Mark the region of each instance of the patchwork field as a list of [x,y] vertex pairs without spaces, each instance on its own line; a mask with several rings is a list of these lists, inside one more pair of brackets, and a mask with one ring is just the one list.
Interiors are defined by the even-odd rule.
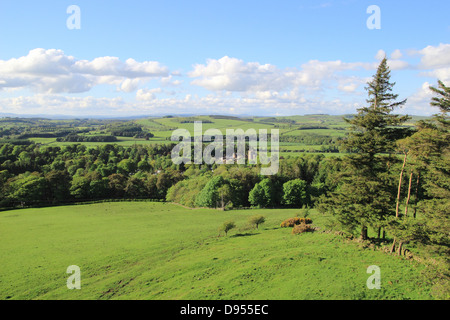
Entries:
[[[334,155],[338,156],[342,155],[337,140],[345,137],[349,133],[350,125],[343,119],[351,117],[351,115],[308,115],[284,117],[241,117],[206,115],[202,116],[179,116],[151,117],[132,120],[98,120],[80,119],[66,120],[34,119],[18,119],[8,118],[0,119],[1,127],[7,130],[14,128],[20,132],[28,133],[30,142],[47,146],[66,146],[74,143],[58,141],[56,137],[43,137],[42,133],[54,132],[56,130],[82,130],[81,136],[91,137],[111,134],[108,128],[112,126],[140,126],[143,131],[152,133],[153,137],[147,139],[131,136],[116,136],[117,142],[104,142],[98,141],[92,142],[80,141],[76,142],[90,148],[94,148],[100,145],[115,144],[123,146],[167,144],[171,143],[170,138],[175,129],[187,129],[194,137],[194,121],[202,121],[202,128],[203,132],[209,129],[218,129],[225,135],[227,129],[241,129],[245,131],[249,129],[259,130],[264,128],[269,133],[274,129],[279,130],[280,138],[280,156],[287,157],[287,156],[296,157],[308,153],[324,154],[325,156]],[[426,117],[413,116],[405,125],[413,126],[416,121],[426,119]],[[8,137],[14,139],[21,136],[12,134]]]

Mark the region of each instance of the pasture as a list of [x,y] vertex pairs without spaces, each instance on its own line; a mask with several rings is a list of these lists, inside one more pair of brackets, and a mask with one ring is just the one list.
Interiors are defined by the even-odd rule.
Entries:
[[[312,210],[310,216],[319,231],[297,235],[291,234],[291,228],[281,228],[280,223],[284,220],[302,213],[302,209],[263,209],[220,211],[212,209],[188,209],[174,204],[147,202],[111,202],[104,203],[15,210],[0,212],[0,248],[2,255],[0,270],[0,299],[254,299],[430,299],[430,286],[421,273],[423,267],[415,262],[369,249],[364,250],[336,235],[322,232],[329,217],[321,215]],[[67,277],[66,268],[71,265],[78,265],[81,271],[81,290],[69,290],[66,285]],[[366,282],[369,276],[367,269],[372,264],[381,268],[381,289],[368,289]],[[250,227],[246,221],[254,214],[263,214],[267,221],[257,229]],[[226,237],[217,230],[223,222],[232,219],[238,227],[230,231]]]

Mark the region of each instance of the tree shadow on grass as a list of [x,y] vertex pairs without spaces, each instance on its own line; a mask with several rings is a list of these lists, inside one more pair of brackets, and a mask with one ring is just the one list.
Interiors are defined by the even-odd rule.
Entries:
[[235,234],[229,237],[244,237],[258,235],[261,233],[238,233],[236,234]]

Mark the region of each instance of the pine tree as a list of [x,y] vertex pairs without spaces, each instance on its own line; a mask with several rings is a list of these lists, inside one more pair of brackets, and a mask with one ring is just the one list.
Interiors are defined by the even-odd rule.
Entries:
[[440,122],[442,126],[448,129],[450,122],[447,117],[447,114],[450,110],[450,87],[445,86],[445,85],[442,81],[438,80],[438,88],[430,86],[430,90],[437,94],[437,96],[433,97],[430,105],[439,108],[440,114],[436,115],[435,118],[438,122]]
[[408,128],[398,127],[410,118],[409,117],[392,114],[393,110],[404,105],[407,99],[397,102],[398,95],[391,93],[395,84],[390,82],[390,70],[387,64],[387,60],[385,57],[380,64],[375,75],[366,88],[369,97],[366,101],[369,106],[358,109],[358,114],[352,119],[345,119],[348,123],[352,124],[354,132],[351,133],[348,140],[344,144],[348,149],[366,157],[367,164],[371,169],[375,169],[375,155],[381,153],[392,153],[395,149],[395,141],[408,135]]
[[389,154],[395,153],[395,143],[397,139],[403,138],[412,133],[409,129],[400,126],[410,117],[391,114],[395,109],[405,104],[407,100],[397,101],[398,95],[391,93],[395,84],[390,82],[390,71],[385,57],[380,64],[375,75],[366,88],[368,92],[367,107],[360,108],[354,117],[345,120],[352,125],[353,131],[343,145],[352,153],[346,157],[347,169],[341,177],[339,186],[329,199],[323,203],[325,209],[333,211],[342,225],[352,231],[360,227],[362,239],[367,239],[368,226],[380,228],[383,224],[386,217],[394,212],[392,204],[395,200],[395,194],[392,190],[388,172],[391,164],[397,160]]
[[429,198],[421,203],[420,207],[420,211],[425,221],[430,242],[440,251],[444,250],[448,255],[450,252],[450,173],[450,122],[447,114],[450,110],[450,87],[445,86],[442,81],[438,81],[439,88],[429,87],[437,95],[432,98],[430,105],[439,108],[440,113],[435,115],[434,119],[436,124],[425,130],[428,144],[430,144],[434,152],[430,152],[424,160],[426,167],[424,182],[424,187],[426,194]]
[[[414,168],[417,172],[416,192],[416,203],[418,194],[419,180],[426,197],[418,204],[419,221],[414,221],[416,217],[415,213],[412,220],[408,215],[405,207],[405,215],[390,222],[389,227],[398,240],[398,251],[400,254],[402,244],[408,241],[417,241],[428,244],[430,248],[449,253],[450,242],[449,238],[450,232],[449,214],[450,200],[450,144],[449,123],[447,115],[450,103],[450,89],[439,80],[439,89],[433,87],[429,88],[438,96],[432,98],[430,105],[439,108],[440,112],[430,121],[422,121],[417,124],[417,131],[410,137],[400,142],[408,150],[408,154],[412,159]],[[412,182],[412,177],[410,177],[406,204],[408,204]],[[395,251],[396,241],[392,245],[391,252]]]

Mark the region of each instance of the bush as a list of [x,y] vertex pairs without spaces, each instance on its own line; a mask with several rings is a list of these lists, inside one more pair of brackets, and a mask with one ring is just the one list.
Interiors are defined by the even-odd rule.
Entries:
[[234,228],[236,227],[235,222],[233,221],[226,221],[228,222],[224,222],[222,226],[219,229],[219,231],[224,231],[226,236],[227,236],[228,231],[229,231]]
[[284,228],[287,227],[293,227],[297,225],[304,224],[306,224],[307,225],[312,223],[312,219],[308,218],[300,217],[295,217],[293,218],[289,218],[282,222],[280,226]]
[[315,229],[310,225],[305,223],[301,223],[293,227],[292,232],[292,234],[298,234],[306,232],[313,232]]
[[258,229],[259,225],[264,223],[265,221],[265,217],[261,215],[256,215],[249,218],[249,223],[254,226]]

